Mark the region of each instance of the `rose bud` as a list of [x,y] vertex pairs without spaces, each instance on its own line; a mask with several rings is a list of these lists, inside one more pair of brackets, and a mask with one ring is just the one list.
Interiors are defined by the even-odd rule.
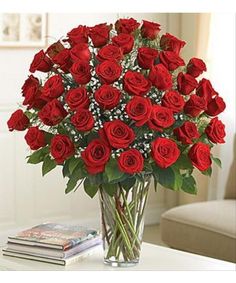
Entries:
[[104,172],[106,163],[109,161],[111,152],[111,148],[103,141],[99,139],[93,139],[88,145],[85,150],[81,153],[81,157],[85,164],[87,170],[89,174],[95,174],[99,173]]
[[68,136],[60,134],[58,134],[54,136],[51,141],[50,150],[52,156],[58,164],[63,164],[64,161],[73,155],[74,155],[75,151],[75,148],[73,143]]
[[196,94],[201,97],[202,97],[206,100],[207,104],[210,102],[213,96],[217,95],[216,91],[213,88],[210,81],[204,78],[199,82],[198,86],[196,90]]
[[93,128],[94,124],[94,119],[91,112],[87,109],[79,108],[75,114],[71,117],[71,122],[75,127],[78,131],[86,132],[91,130]]
[[205,171],[206,170],[211,166],[210,149],[209,145],[205,144],[201,142],[198,142],[191,147],[188,153],[188,155],[193,165],[201,171]]
[[77,43],[70,51],[70,56],[73,62],[80,60],[85,61],[89,61],[91,58],[91,54],[87,43]]
[[192,144],[194,139],[198,139],[200,136],[200,135],[196,126],[193,122],[187,121],[185,121],[183,125],[181,127],[177,128],[176,127],[173,131],[178,140],[182,142],[184,144]]
[[123,80],[124,90],[131,95],[133,95],[142,96],[146,94],[150,91],[151,85],[150,81],[144,77],[141,73],[129,70],[125,73]]
[[43,50],[41,50],[35,55],[31,64],[30,67],[29,71],[32,73],[36,72],[34,71],[49,72],[52,68],[52,63],[49,57],[47,57]]
[[185,104],[184,108],[184,112],[188,115],[192,117],[196,117],[202,112],[205,110],[206,110],[206,104],[205,100],[201,97],[197,96],[196,94],[192,94],[190,97],[190,98]]
[[151,69],[153,67],[155,59],[158,57],[158,51],[155,49],[148,47],[142,47],[138,49],[138,51],[137,60],[140,67],[144,69]]
[[176,69],[181,66],[184,66],[185,64],[184,60],[178,56],[175,52],[169,51],[162,51],[160,54],[160,62],[170,71],[174,71]]
[[215,98],[211,99],[211,101],[209,102],[207,106],[207,110],[204,112],[210,116],[216,116],[218,115],[225,110],[226,106],[225,102],[224,102],[223,98],[217,95]]
[[108,85],[104,84],[106,85],[103,85],[95,91],[94,97],[96,101],[102,109],[106,110],[110,110],[117,106],[119,104],[121,96],[121,91],[118,89],[112,86]]
[[156,139],[151,143],[151,155],[153,159],[160,168],[167,168],[176,162],[180,155],[180,151],[176,143],[173,141],[167,138],[162,138],[160,137]]
[[170,109],[175,113],[182,111],[185,104],[185,102],[183,98],[177,91],[171,90],[169,91],[167,91],[162,98],[162,106],[163,106]]
[[45,146],[46,144],[45,132],[43,130],[39,130],[39,128],[37,127],[30,127],[27,132],[25,136],[25,139],[27,143],[30,147],[30,149],[35,150],[39,149],[40,148]]
[[72,66],[70,70],[71,73],[73,77],[77,84],[84,85],[90,82],[91,78],[91,68],[88,62],[87,61],[77,60]]
[[79,108],[83,108],[88,109],[90,102],[88,94],[86,88],[82,87],[77,87],[79,88],[71,89],[69,90],[66,95],[65,100],[71,110],[75,110]]
[[98,76],[102,83],[107,84],[111,84],[118,80],[120,76],[122,71],[122,67],[116,62],[114,61],[106,60],[96,66],[95,70]]
[[123,152],[122,152],[118,158],[118,166],[120,170],[121,171],[129,174],[133,174],[138,173],[142,171],[144,166],[144,159],[141,153],[136,149],[129,149]]
[[68,31],[67,35],[69,39],[70,44],[73,46],[79,43],[86,43],[88,42],[88,38],[89,28],[85,26],[79,25],[78,27],[73,29],[69,32]]
[[206,67],[205,62],[204,64],[203,60],[196,58],[191,58],[187,66],[187,73],[191,75],[196,78],[197,77],[203,73],[203,72],[207,70]]
[[112,44],[107,44],[109,45],[106,45],[100,49],[99,49],[98,53],[96,57],[98,60],[98,61],[102,62],[106,60],[119,61],[123,58],[123,54],[121,48]]
[[181,72],[181,73],[178,74],[177,81],[178,90],[181,94],[185,95],[189,95],[198,85],[198,84],[195,78],[188,74],[185,74]]
[[159,90],[166,90],[171,88],[172,86],[172,76],[163,64],[157,64],[151,68],[149,75],[149,79],[155,87]]
[[132,35],[128,34],[120,33],[122,34],[120,34],[116,36],[112,37],[112,43],[117,46],[121,48],[123,53],[124,54],[128,54],[133,49],[134,43],[134,37]]
[[68,73],[69,73],[69,69],[71,68],[72,64],[71,58],[70,55],[70,51],[68,49],[64,49],[64,50],[52,57],[52,61],[57,65],[58,65],[63,72]]
[[89,31],[89,35],[95,48],[104,46],[104,45],[108,43],[109,39],[109,35],[111,28],[111,26],[110,26],[105,23],[101,24],[100,24],[93,26],[95,27],[91,27]]
[[140,24],[134,19],[132,18],[128,18],[130,19],[121,19],[117,20],[115,24],[115,28],[117,32],[117,34],[123,33],[127,34],[131,34],[132,33],[138,28]]
[[50,45],[47,49],[45,53],[52,59],[52,58],[63,50],[65,49],[65,48],[61,42],[59,41],[56,42]]
[[64,87],[62,79],[60,75],[54,75],[47,80],[43,87],[42,92],[42,98],[46,101],[50,101],[55,98],[57,98],[62,95],[64,91]]
[[17,110],[12,114],[10,118],[7,122],[7,124],[10,132],[11,131],[15,130],[19,131],[22,131],[26,129],[29,125],[29,123],[30,123],[28,118],[20,108],[19,110]]
[[217,118],[219,117],[216,117],[212,119],[208,125],[205,130],[205,132],[207,135],[210,141],[211,141],[214,143],[225,143],[224,138],[226,134],[225,131],[225,125]]
[[141,34],[143,38],[146,38],[152,40],[156,39],[158,34],[159,34],[160,30],[160,24],[143,20],[143,23],[141,29]]
[[160,41],[160,45],[161,49],[169,51],[172,51],[175,52],[178,56],[182,47],[183,48],[186,43],[183,41],[168,33],[167,32],[164,36],[163,34]]

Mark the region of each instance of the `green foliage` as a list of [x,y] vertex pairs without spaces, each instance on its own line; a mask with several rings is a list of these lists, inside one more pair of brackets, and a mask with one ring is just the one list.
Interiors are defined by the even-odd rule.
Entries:
[[116,159],[110,158],[109,162],[106,164],[105,171],[106,174],[108,179],[108,182],[117,181],[121,179],[124,174],[124,173],[120,171],[117,163]]
[[129,177],[131,178],[127,178],[126,180],[120,182],[121,187],[125,189],[127,191],[129,191],[134,185],[136,181],[136,178],[134,177]]
[[212,156],[212,158],[211,156],[212,160],[216,163],[217,167],[218,165],[221,169],[222,167],[221,160],[218,158]]
[[208,169],[204,171],[200,171],[202,174],[207,176],[211,177],[212,173],[212,167],[209,167]]
[[193,176],[188,176],[190,177],[184,177],[183,180],[181,190],[182,190],[187,193],[193,194],[197,194],[196,182]]
[[44,159],[42,167],[42,173],[43,177],[45,175],[52,170],[57,166],[57,164],[48,154]]
[[92,198],[95,196],[98,190],[99,186],[97,185],[91,184],[89,178],[86,178],[84,182],[84,189],[87,194]]
[[109,194],[110,196],[114,196],[114,195],[117,190],[118,186],[118,184],[112,184],[106,183],[102,185],[102,189],[104,189],[108,195]]
[[189,158],[187,154],[183,154],[183,152],[178,159],[173,166],[173,167],[181,169],[193,169],[193,166],[190,159]]
[[46,145],[46,147],[44,147],[34,152],[29,156],[28,155],[28,159],[27,163],[33,164],[37,164],[43,161],[46,155],[48,155],[49,151],[49,149]]

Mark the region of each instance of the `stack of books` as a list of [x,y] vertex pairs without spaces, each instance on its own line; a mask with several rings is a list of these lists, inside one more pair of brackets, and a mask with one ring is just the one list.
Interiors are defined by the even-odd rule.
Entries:
[[68,225],[52,223],[45,223],[19,233],[15,236],[8,237],[7,247],[3,251],[3,255],[51,263],[66,265],[77,261],[94,253],[97,249],[101,248],[102,241],[98,231],[81,226]]

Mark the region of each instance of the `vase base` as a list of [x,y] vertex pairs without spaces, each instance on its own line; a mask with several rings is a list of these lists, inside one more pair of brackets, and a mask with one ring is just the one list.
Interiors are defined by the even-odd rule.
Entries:
[[137,260],[126,262],[125,261],[123,262],[115,261],[107,259],[104,259],[104,264],[114,267],[132,267],[138,264],[140,262]]

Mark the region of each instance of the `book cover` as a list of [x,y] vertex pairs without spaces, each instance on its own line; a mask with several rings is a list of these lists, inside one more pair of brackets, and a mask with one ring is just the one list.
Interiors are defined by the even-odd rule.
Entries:
[[39,246],[65,250],[69,249],[86,240],[96,236],[98,233],[98,231],[93,229],[89,229],[85,227],[77,225],[62,224],[52,223],[45,223],[33,227],[29,229],[19,232],[16,236],[12,236],[8,237],[8,242],[11,243],[26,244],[24,245]]

